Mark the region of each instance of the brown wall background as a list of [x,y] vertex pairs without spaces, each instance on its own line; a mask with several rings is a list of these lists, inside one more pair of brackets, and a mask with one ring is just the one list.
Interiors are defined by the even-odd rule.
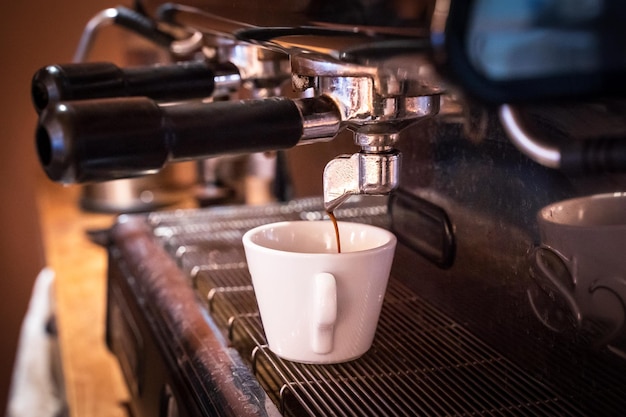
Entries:
[[[0,17],[0,242],[0,367],[0,413],[4,413],[15,351],[22,319],[25,313],[33,284],[38,273],[45,264],[36,200],[36,188],[46,180],[38,165],[34,147],[33,131],[37,118],[30,101],[30,79],[37,69],[47,64],[69,62],[86,22],[100,10],[121,3],[102,0],[81,1],[77,0],[21,0],[12,2],[5,2]],[[94,57],[106,57],[111,52],[115,29],[103,31],[103,38],[99,37],[94,50]]]
[[[85,25],[90,18],[105,8],[133,4],[130,0],[119,1],[103,0],[21,0],[6,3],[0,15],[0,253],[0,387],[0,415],[4,414],[20,327],[26,311],[35,277],[46,264],[37,204],[37,190],[49,183],[38,164],[34,143],[34,133],[37,116],[31,105],[30,92],[31,77],[36,70],[47,64],[70,62]],[[290,167],[294,176],[296,196],[321,195],[321,173],[326,162],[337,154],[356,151],[349,134],[343,140],[297,148],[290,152]],[[98,37],[89,60],[107,60],[119,63],[124,61],[124,49],[118,44],[125,32],[114,28],[104,28]]]

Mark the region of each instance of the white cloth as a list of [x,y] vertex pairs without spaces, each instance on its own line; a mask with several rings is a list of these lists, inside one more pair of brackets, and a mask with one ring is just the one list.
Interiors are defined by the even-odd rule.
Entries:
[[49,268],[44,268],[39,274],[35,282],[27,313],[22,324],[18,349],[15,362],[7,411],[7,417],[28,417],[32,416],[47,417],[62,415],[63,403],[62,387],[55,380],[53,372],[53,357],[54,341],[46,331],[46,325],[53,314],[54,308],[52,289],[55,273]]

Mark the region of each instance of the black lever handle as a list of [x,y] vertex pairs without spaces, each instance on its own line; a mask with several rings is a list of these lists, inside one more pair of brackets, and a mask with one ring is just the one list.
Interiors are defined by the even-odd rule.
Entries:
[[136,176],[158,171],[168,162],[204,158],[223,154],[256,152],[289,148],[295,146],[303,135],[303,119],[296,101],[285,98],[272,98],[257,100],[206,103],[199,100],[167,104],[160,104],[147,98],[137,97],[61,102],[49,107],[41,115],[36,133],[37,149],[40,161],[46,173],[52,180],[67,183],[109,180]]
[[90,63],[55,65],[46,66],[35,73],[32,82],[32,99],[35,108],[39,114],[50,104],[62,101],[115,97],[145,96],[157,100],[181,100],[211,96],[221,79],[231,84],[239,82],[239,72],[233,64],[216,64],[203,61],[188,61],[174,64],[121,68],[111,63]]
[[577,174],[592,174],[621,173],[626,172],[626,138],[598,138],[594,139],[575,141],[562,146],[560,150],[561,164],[560,168],[566,172]]
[[122,6],[115,7],[116,13],[114,19],[114,23],[120,26],[130,30],[144,37],[144,38],[152,40],[155,44],[168,48],[176,39],[171,35],[159,29],[157,23],[152,19],[147,16],[132,9]]

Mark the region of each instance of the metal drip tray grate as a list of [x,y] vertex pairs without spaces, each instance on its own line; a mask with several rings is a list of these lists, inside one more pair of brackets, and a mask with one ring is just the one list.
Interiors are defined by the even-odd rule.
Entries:
[[[482,343],[461,327],[416,297],[401,297],[395,300],[393,294],[406,294],[407,290],[394,280],[389,289],[392,294],[385,301],[374,345],[367,354],[355,361],[334,365],[314,365],[298,364],[280,359],[267,348],[258,314],[251,310],[238,316],[231,316],[228,321],[228,332],[231,342],[243,353],[250,356],[251,367],[261,383],[286,415],[379,416],[418,415],[441,416],[490,415],[540,416],[580,415],[554,393]],[[248,299],[254,301],[253,295]]]
[[[241,235],[254,224],[296,218],[314,218],[322,214],[320,201],[310,200],[306,204],[264,218],[260,212],[246,212],[242,220],[225,213],[195,224],[182,224],[157,215],[151,219],[156,234],[165,237],[166,246],[184,271],[188,273],[197,293],[206,303],[207,310],[251,368],[260,383],[284,415],[292,416],[400,416],[405,415],[456,416],[493,415],[528,416],[583,415],[563,398],[503,357],[461,326],[406,288],[392,273],[373,347],[361,359],[337,365],[305,365],[282,360],[272,353],[267,347],[240,241]],[[348,208],[342,213],[337,213],[340,218],[386,225],[385,205],[373,207]]]

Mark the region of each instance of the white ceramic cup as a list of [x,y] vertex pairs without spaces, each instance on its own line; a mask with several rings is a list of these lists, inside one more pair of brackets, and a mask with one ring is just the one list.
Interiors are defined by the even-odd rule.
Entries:
[[334,227],[330,221],[292,221],[264,225],[253,229],[244,234],[243,243],[263,326],[270,350],[282,358],[303,363],[338,363],[358,358],[370,348],[375,334],[396,246],[396,237],[390,231],[370,225],[338,221],[342,252],[337,254]]
[[[560,201],[545,207],[537,214],[541,237],[541,247],[533,253],[536,264],[539,268],[539,278],[547,281],[547,287],[556,292],[565,302],[578,328],[584,327],[584,322],[595,323],[594,342],[601,345],[611,342],[617,338],[626,336],[626,193],[615,193],[589,196]],[[552,264],[561,265],[560,269],[553,270],[543,259],[553,259]]]

